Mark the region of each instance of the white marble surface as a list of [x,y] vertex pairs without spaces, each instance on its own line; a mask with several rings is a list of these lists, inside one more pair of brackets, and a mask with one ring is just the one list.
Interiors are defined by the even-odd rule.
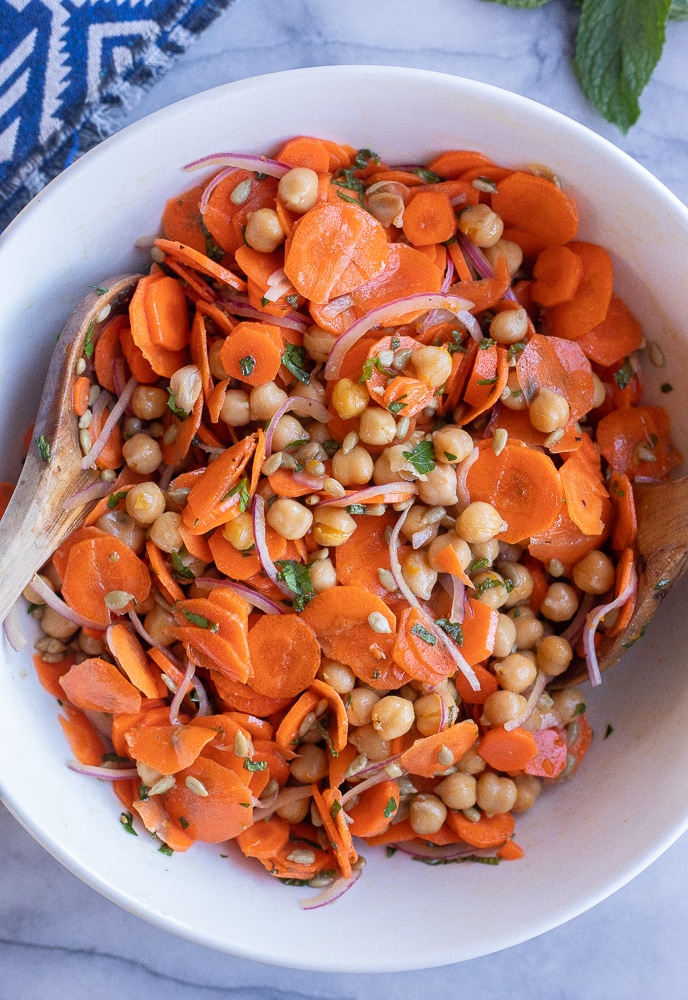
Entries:
[[[453,996],[482,1000],[508,996],[513,1000],[589,1000],[684,998],[688,979],[688,834],[627,886],[583,916],[535,940],[492,956],[427,972],[350,976],[284,970],[230,957],[178,939],[115,907],[62,868],[0,807],[0,999],[89,1000],[144,996],[149,1000],[221,1000],[300,1000],[306,998],[404,1000]],[[643,115],[625,138],[587,106],[569,64],[577,12],[574,3],[557,0],[536,11],[517,11],[477,0],[352,0],[340,5],[327,0],[238,0],[131,113],[131,121],[171,102],[211,86],[265,72],[318,64],[368,63],[429,68],[495,84],[540,101],[580,121],[619,145],[655,174],[684,202],[688,202],[688,77],[685,60],[688,24],[670,25],[664,56],[642,99]],[[652,808],[646,789],[638,808]]]

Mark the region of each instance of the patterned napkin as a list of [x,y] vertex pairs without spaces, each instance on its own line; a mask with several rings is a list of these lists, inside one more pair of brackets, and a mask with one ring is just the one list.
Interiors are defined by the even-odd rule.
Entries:
[[0,232],[41,188],[80,155],[118,129],[126,112],[233,0],[0,0]]

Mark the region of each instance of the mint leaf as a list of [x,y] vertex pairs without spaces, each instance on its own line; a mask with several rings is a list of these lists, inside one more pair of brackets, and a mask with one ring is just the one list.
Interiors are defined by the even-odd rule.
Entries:
[[275,562],[280,577],[295,596],[293,604],[295,610],[301,611],[310,600],[314,597],[315,593],[308,568],[295,560],[279,560]]
[[287,341],[285,349],[281,359],[285,367],[302,383],[308,385],[310,384],[310,377],[309,373],[305,371],[305,348],[298,346]]
[[411,629],[411,633],[417,636],[421,640],[427,644],[433,646],[437,644],[437,639],[435,635],[418,622]]
[[661,55],[665,39],[665,28],[672,0],[583,0],[577,36],[574,65],[583,92],[604,118],[616,125],[625,133],[637,120],[640,114],[639,97],[650,78]]
[[668,16],[669,20],[684,20],[688,19],[688,0],[674,0],[671,4]]
[[432,442],[428,440],[422,440],[409,452],[405,451],[402,453],[404,458],[408,460],[414,467],[419,475],[426,474],[432,471],[435,467],[434,454],[434,448]]

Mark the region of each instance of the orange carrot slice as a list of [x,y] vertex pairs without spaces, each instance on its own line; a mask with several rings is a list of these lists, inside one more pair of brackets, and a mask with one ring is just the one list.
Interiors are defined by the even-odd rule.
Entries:
[[[63,579],[62,596],[72,609],[81,615],[105,626],[109,624],[112,615],[105,602],[109,595],[117,597],[117,614],[134,609],[147,598],[150,588],[150,575],[147,567],[128,546],[115,537],[105,534],[82,539],[72,546],[69,553]],[[127,594],[129,598],[126,604],[121,603]]]
[[137,712],[141,704],[141,694],[120,672],[116,666],[98,657],[94,657],[72,665],[59,682],[71,704],[80,709],[101,712],[119,713],[124,712]]

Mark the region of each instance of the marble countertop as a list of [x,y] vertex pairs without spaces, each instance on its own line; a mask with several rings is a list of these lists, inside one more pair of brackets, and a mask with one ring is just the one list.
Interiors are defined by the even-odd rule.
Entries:
[[[355,1000],[373,995],[380,1000],[459,995],[478,1000],[506,996],[518,1000],[546,997],[550,1000],[660,998],[685,996],[688,969],[688,833],[636,879],[589,912],[532,941],[492,956],[434,970],[380,975],[332,975],[281,969],[227,956],[181,940],[114,906],[63,868],[0,805],[0,837],[4,857],[0,870],[0,1000],[15,998],[110,1000],[114,996],[146,996],[147,1000],[274,1000],[328,999]],[[350,0],[344,5],[312,0],[237,0],[129,115],[131,122],[169,103],[212,86],[266,72],[319,64],[384,64],[433,69],[494,84],[542,102],[578,120],[623,148],[688,204],[688,75],[684,66],[688,24],[670,24],[663,57],[642,99],[643,116],[625,137],[601,119],[582,97],[570,64],[577,14],[574,3],[558,0],[536,10],[513,10],[480,0]]]

